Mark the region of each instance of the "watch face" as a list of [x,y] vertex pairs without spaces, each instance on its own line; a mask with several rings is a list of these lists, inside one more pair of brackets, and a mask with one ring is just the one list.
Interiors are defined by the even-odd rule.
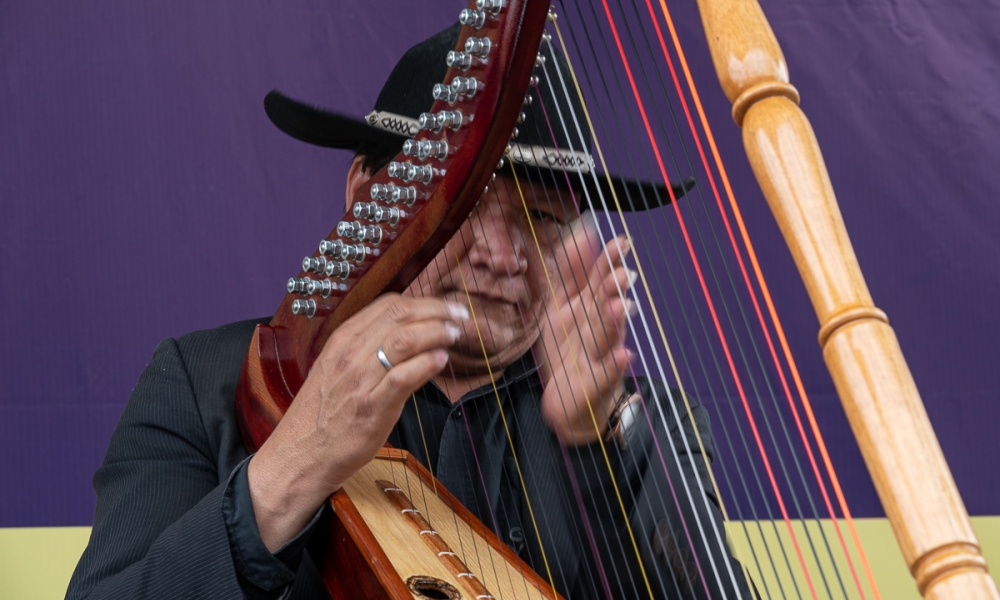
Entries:
[[628,436],[636,421],[640,418],[642,409],[641,405],[642,399],[638,393],[634,393],[621,402],[617,406],[611,419],[611,425],[612,435],[619,446],[624,451],[628,446],[627,442]]

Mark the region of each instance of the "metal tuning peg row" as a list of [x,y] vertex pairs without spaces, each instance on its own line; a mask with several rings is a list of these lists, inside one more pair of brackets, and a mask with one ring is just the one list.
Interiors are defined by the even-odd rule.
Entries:
[[447,157],[449,149],[448,144],[446,140],[406,140],[403,145],[403,153],[407,156],[414,156],[420,159],[435,158],[443,160]]
[[365,225],[359,222],[345,221],[341,221],[337,226],[337,234],[342,237],[348,238],[360,242],[368,242],[374,245],[379,245],[383,238],[383,232],[380,226],[374,225]]
[[319,249],[320,253],[328,256],[334,259],[349,260],[358,263],[362,263],[369,254],[368,249],[362,244],[346,244],[339,240],[330,241],[326,239],[320,243]]
[[426,112],[421,114],[418,120],[420,129],[425,130],[429,130],[438,133],[445,128],[449,128],[457,132],[466,121],[462,112],[458,110],[450,111],[445,110],[438,113],[432,113]]

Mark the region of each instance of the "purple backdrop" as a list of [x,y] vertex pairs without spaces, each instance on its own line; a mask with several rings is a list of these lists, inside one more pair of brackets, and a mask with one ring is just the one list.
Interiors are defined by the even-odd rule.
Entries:
[[[270,314],[283,294],[283,281],[341,214],[347,154],[303,145],[281,134],[266,120],[260,100],[272,88],[362,116],[370,109],[382,81],[405,48],[453,22],[463,2],[397,0],[381,2],[294,0],[278,3],[199,2],[143,3],[103,0],[85,3],[13,0],[0,4],[0,324],[7,337],[0,359],[0,526],[90,525],[95,498],[89,484],[129,393],[159,339],[236,320]],[[1000,186],[1000,76],[998,72],[1000,7],[996,4],[930,0],[920,3],[762,0],[822,146],[850,233],[877,303],[890,314],[970,513],[1000,515],[1000,484],[991,460],[1000,454],[995,428],[1000,422],[996,302],[1000,295],[999,205],[991,196]],[[787,275],[792,263],[757,192],[746,192],[743,209],[817,410],[827,423],[825,434],[857,517],[881,514],[815,344],[816,323],[800,283]],[[670,6],[734,181],[751,182],[739,137],[709,64],[693,0]]]

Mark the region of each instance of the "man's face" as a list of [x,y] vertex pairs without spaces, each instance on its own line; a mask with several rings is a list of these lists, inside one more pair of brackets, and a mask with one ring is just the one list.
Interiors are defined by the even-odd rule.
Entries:
[[527,352],[538,336],[537,319],[544,304],[563,283],[558,263],[563,263],[566,252],[577,252],[567,240],[580,223],[571,195],[566,191],[518,176],[498,176],[461,228],[407,290],[408,294],[438,297],[470,307],[475,318],[466,322],[460,340],[450,351],[451,366],[457,376],[485,373],[488,358],[490,370],[505,367]]

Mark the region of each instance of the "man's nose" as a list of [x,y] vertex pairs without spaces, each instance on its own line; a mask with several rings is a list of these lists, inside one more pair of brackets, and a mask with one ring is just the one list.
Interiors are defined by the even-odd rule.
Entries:
[[526,234],[516,227],[517,220],[511,207],[504,208],[487,195],[482,198],[479,205],[469,217],[472,240],[466,240],[469,245],[469,258],[473,266],[479,266],[492,270],[499,276],[520,274],[526,271],[528,263],[525,251],[526,247],[524,236]]

